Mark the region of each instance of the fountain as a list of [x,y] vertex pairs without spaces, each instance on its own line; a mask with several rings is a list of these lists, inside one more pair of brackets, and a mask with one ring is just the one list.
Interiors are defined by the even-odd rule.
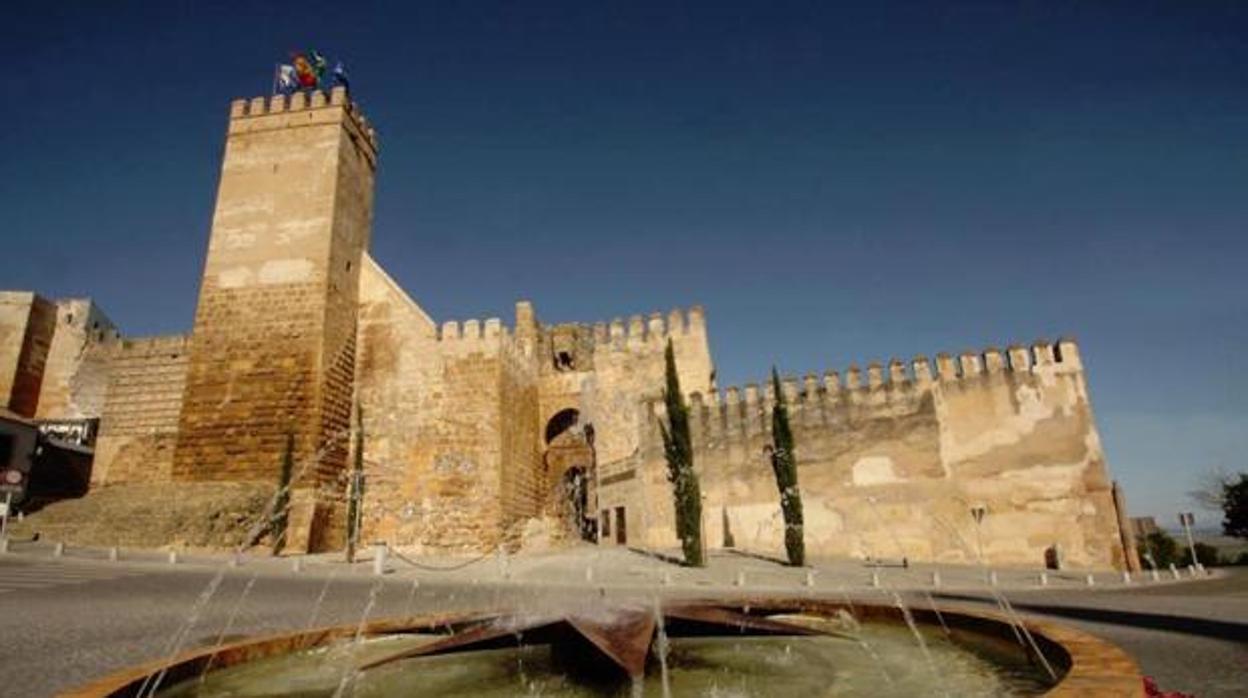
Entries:
[[66,695],[79,696],[147,696],[156,675],[164,678],[156,696],[473,696],[730,696],[1029,695],[1061,695],[1081,691],[1130,694],[1142,684],[1132,661],[1119,650],[1089,636],[1055,624],[1026,621],[1027,631],[1059,675],[1052,680],[1030,646],[1014,642],[1015,620],[991,614],[890,604],[854,604],[809,598],[741,598],[713,601],[623,599],[609,604],[590,596],[543,604],[521,612],[468,613],[373,621],[230,643],[116,673]]

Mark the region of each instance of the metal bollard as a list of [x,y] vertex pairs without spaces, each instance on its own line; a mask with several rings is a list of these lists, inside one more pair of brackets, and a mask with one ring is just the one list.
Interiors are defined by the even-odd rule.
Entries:
[[65,547],[63,542],[57,542],[54,546],[52,553],[52,557],[61,557],[64,555],[64,551]]
[[1095,580],[1093,574],[1089,573],[1086,576],[1086,585],[1089,587],[1095,586]]
[[1180,580],[1180,574],[1175,564],[1170,562],[1169,568],[1174,580]]
[[1189,576],[1194,579],[1197,575],[1196,567],[1193,565],[1188,565]]
[[805,586],[814,588],[815,584],[815,575],[813,570],[807,570],[805,576]]
[[297,556],[292,559],[292,571],[297,574],[302,571],[302,557]]
[[738,571],[735,578],[734,585],[738,587],[744,587],[746,582],[745,575],[744,571]]
[[1131,584],[1132,580],[1131,575],[1129,571],[1124,570],[1122,573],[1122,584]]
[[587,566],[585,569],[585,582],[592,582],[594,578],[594,575],[592,566]]
[[940,574],[938,571],[933,571],[931,574],[931,585],[936,588],[940,587],[942,582]]
[[1039,575],[1039,585],[1043,587],[1047,587],[1049,582],[1048,576],[1046,572],[1041,572]]
[[108,558],[110,562],[115,562],[119,561],[119,551],[118,547],[114,546],[109,549]]
[[384,575],[386,571],[386,566],[388,550],[388,546],[384,543],[374,543],[373,571],[374,575]]
[[877,588],[880,586],[880,582],[879,575],[877,571],[872,571],[870,585],[875,588]]
[[170,550],[168,556],[168,563],[172,565],[173,564],[178,564],[178,552]]
[[1151,582],[1159,582],[1159,571],[1155,568],[1150,569]]
[[988,580],[989,585],[994,587],[998,586],[998,577],[996,571],[990,571],[988,575]]
[[0,554],[8,553],[9,543],[9,539],[6,537],[0,537]]

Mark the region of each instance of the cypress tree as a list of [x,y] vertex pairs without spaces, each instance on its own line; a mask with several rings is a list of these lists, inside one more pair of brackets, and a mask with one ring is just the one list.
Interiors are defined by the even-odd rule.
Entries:
[[775,404],[772,415],[772,431],[773,439],[771,462],[780,496],[780,503],[785,526],[785,545],[789,563],[794,566],[805,565],[803,508],[797,478],[797,468],[794,447],[794,439],[789,421],[786,400],[777,371],[773,365],[773,385],[775,396]]
[[289,519],[290,490],[294,467],[294,434],[288,431],[279,478],[279,486],[270,520],[269,530],[273,541],[273,555],[279,554],[286,544],[286,536]]
[[663,395],[667,413],[667,426],[660,422],[660,429],[663,441],[668,471],[667,476],[673,487],[676,527],[677,534],[680,539],[685,560],[688,565],[703,566],[701,511],[702,504],[699,481],[693,467],[693,453],[689,423],[689,413],[680,389],[672,343],[669,338],[665,353],[666,373],[666,384]]

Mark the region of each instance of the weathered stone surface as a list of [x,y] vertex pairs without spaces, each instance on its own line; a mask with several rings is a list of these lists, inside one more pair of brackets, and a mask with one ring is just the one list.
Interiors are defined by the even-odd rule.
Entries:
[[[89,504],[118,486],[158,488],[179,485],[275,488],[289,434],[295,444],[289,550],[336,548],[344,543],[348,466],[361,416],[365,486],[362,538],[437,552],[561,544],[598,530],[605,540],[673,546],[671,496],[653,411],[664,385],[664,350],[670,341],[692,412],[708,544],[776,553],[783,534],[774,481],[764,448],[770,441],[771,384],[718,389],[701,307],[589,324],[542,324],[531,302],[517,302],[512,328],[495,318],[434,322],[369,255],[377,136],[343,91],[239,101],[232,104],[218,196],[193,328],[187,336],[124,340],[88,300],[49,302],[31,293],[0,292],[0,397],[15,413],[45,417],[102,417],[94,476],[99,491],[77,507],[114,522],[121,511]],[[1068,563],[1093,567],[1132,563],[1093,419],[1077,347],[1067,342],[872,364],[783,383],[792,410],[810,553],[932,560],[1041,564],[1045,548],[1060,546]],[[977,526],[968,512],[975,506],[989,513]]]
[[[938,381],[911,380],[906,373],[893,371],[891,380],[872,379],[858,388],[809,381],[789,406],[796,437],[800,487],[804,498],[807,549],[809,553],[899,559],[975,562],[981,554],[988,563],[1043,565],[1045,549],[1058,544],[1068,562],[1079,566],[1122,567],[1130,563],[1119,536],[1116,510],[1074,343],[1064,343],[1066,359],[1041,361],[1009,370],[994,358],[988,372],[976,371],[974,357],[963,357],[962,373],[943,372]],[[743,402],[731,391],[718,407],[694,401],[695,462],[705,493],[707,544],[773,553],[783,550],[783,526],[774,481],[764,448],[770,443],[770,414],[775,398],[747,388]],[[650,545],[675,545],[671,500],[660,441],[653,417],[641,452],[624,464],[642,476],[602,487],[603,507],[626,506],[629,523]],[[977,526],[969,510],[983,506],[989,512]]]

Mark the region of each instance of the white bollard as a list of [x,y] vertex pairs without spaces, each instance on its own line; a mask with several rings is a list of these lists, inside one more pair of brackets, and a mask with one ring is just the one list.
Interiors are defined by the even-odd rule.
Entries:
[[232,553],[228,563],[229,567],[235,568],[240,566],[241,562],[240,555],[236,552]]
[[998,586],[998,577],[996,571],[990,571],[988,575],[988,581],[989,585],[994,587]]
[[1187,568],[1189,572],[1189,576],[1194,579],[1197,575],[1196,567],[1189,564]]
[[302,557],[297,556],[292,559],[292,572],[299,574],[302,570]]
[[1131,584],[1132,580],[1131,575],[1129,571],[1124,570],[1122,573],[1122,584]]
[[1159,582],[1159,571],[1155,568],[1150,569],[1151,582]]
[[593,570],[592,566],[587,566],[585,569],[585,582],[593,582],[594,576]]
[[115,562],[119,561],[119,551],[118,547],[114,546],[109,549],[109,553],[108,558],[110,562]]
[[373,569],[374,575],[384,575],[386,571],[386,567],[388,547],[385,543],[376,543],[374,546]]
[[168,563],[172,565],[173,564],[178,564],[178,552],[170,550],[168,556]]
[[670,571],[664,571],[661,580],[661,584],[664,586],[670,586],[672,583],[672,577]]
[[815,587],[815,576],[813,570],[807,570],[805,576],[805,587]]
[[942,582],[940,574],[938,571],[933,571],[931,574],[931,586],[938,588],[940,587]]
[[1206,569],[1202,563],[1197,562],[1195,566],[1197,571],[1203,576],[1207,574]]
[[880,582],[879,575],[877,571],[872,571],[870,584],[873,588],[877,588],[880,586]]
[[1174,580],[1180,580],[1180,574],[1175,564],[1170,562],[1169,568]]
[[6,537],[0,537],[0,554],[8,553],[9,543],[9,539]]
[[1089,587],[1095,586],[1095,580],[1093,574],[1089,573],[1086,576],[1086,585]]
[[57,542],[54,546],[52,553],[53,557],[62,557],[64,553],[64,549],[65,547],[63,542]]
[[735,578],[734,585],[738,587],[744,587],[746,582],[745,577],[745,573],[742,571],[738,571]]
[[1041,572],[1039,575],[1039,585],[1043,587],[1047,587],[1049,582],[1048,576],[1046,572]]

